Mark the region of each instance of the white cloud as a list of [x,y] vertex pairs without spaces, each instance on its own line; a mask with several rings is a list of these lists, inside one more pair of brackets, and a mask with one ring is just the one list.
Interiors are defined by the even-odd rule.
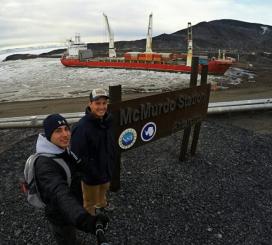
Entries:
[[147,28],[149,12],[153,12],[153,35],[158,35],[162,33],[171,33],[187,27],[187,22],[192,22],[193,25],[203,21],[208,21],[216,19],[234,19],[268,25],[272,25],[272,16],[269,12],[272,7],[272,1],[265,1],[259,2],[244,0],[239,1],[235,0],[205,0],[207,1],[187,0],[136,0],[132,1],[124,0],[107,1],[103,0],[23,0],[1,0],[0,11],[0,46],[12,44],[54,42],[63,42],[68,38],[73,37],[75,32],[79,32],[85,41],[90,41],[99,42],[106,41],[105,32],[105,26],[102,14],[104,11],[108,16],[111,26],[115,34],[115,40],[132,40],[141,38],[145,38]]

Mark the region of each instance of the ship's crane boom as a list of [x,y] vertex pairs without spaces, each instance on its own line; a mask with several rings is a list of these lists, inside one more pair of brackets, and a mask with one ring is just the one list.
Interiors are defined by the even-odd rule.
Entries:
[[110,27],[107,15],[103,13],[103,14],[105,21],[108,34],[109,40],[109,56],[110,58],[115,57],[116,57],[116,52],[114,46],[114,36],[112,31]]
[[147,34],[146,43],[146,52],[148,53],[152,53],[152,20],[153,16],[152,12],[149,16],[149,21]]
[[187,31],[188,38],[187,36],[188,40],[188,44],[187,57],[186,65],[188,66],[191,66],[192,62],[193,48],[192,30],[191,22],[188,22],[188,33]]

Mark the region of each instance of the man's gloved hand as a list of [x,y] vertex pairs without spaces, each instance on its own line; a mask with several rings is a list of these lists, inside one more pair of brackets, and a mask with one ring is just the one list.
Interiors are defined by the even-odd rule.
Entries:
[[98,229],[102,229],[104,231],[106,230],[108,226],[109,220],[108,216],[101,212],[94,216],[89,214],[88,214],[82,218],[84,219],[82,220],[78,223],[77,228],[86,232],[90,232],[90,233],[95,235]]
[[106,214],[102,213],[100,213],[95,216],[96,217],[96,221],[95,225],[96,229],[103,229],[104,231],[107,230],[109,222],[109,218]]

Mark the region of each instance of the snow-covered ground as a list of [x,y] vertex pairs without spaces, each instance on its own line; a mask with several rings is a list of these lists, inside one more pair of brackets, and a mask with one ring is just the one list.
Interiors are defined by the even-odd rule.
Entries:
[[[114,69],[82,68],[77,68],[65,67],[60,63],[59,59],[53,58],[37,58],[39,59],[20,60],[4,62],[0,62],[0,102],[9,101],[35,100],[49,98],[75,97],[86,96],[89,94],[90,90],[96,87],[102,87],[106,89],[111,85],[122,85],[122,89],[123,93],[140,92],[155,92],[170,91],[188,86],[190,78],[190,74],[173,73],[149,71]],[[228,84],[239,84],[245,76],[254,81],[254,76],[246,71],[232,67],[224,76],[209,76],[208,80],[211,84],[215,83],[225,88]]]

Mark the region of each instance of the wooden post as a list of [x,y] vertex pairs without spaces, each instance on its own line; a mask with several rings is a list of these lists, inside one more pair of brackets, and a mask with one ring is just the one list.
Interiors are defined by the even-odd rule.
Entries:
[[208,65],[202,65],[201,76],[201,83],[199,84],[203,85],[207,84],[207,80],[208,70]]
[[[199,123],[196,123],[195,128],[194,126],[193,138],[191,146],[191,155],[195,155],[197,146],[197,144],[199,137],[201,125],[201,122],[197,122]],[[207,84],[208,67],[208,65],[202,65],[201,76],[201,85],[203,85]]]
[[[180,160],[182,161],[186,159],[186,155],[187,153],[189,140],[191,131],[191,127],[187,127],[184,131],[182,142],[179,159]],[[195,56],[192,59],[192,64],[190,80],[190,87],[196,86],[197,85],[198,69],[199,58]]]
[[116,85],[114,86],[109,86],[109,93],[110,103],[120,102],[121,100],[121,85]]
[[[119,145],[116,145],[117,152],[116,161],[114,165],[110,187],[110,191],[115,192],[117,192],[120,188],[120,180],[121,162],[121,152],[118,146]],[[121,85],[118,85],[114,86],[109,86],[109,93],[110,103],[114,103],[122,101],[121,100]],[[114,114],[114,131],[117,132],[117,126],[118,128],[116,116]],[[117,140],[116,143],[117,144]]]
[[199,61],[199,57],[195,56],[192,59],[192,66],[190,80],[190,87],[198,86],[197,85],[198,72],[199,64],[198,66]]

